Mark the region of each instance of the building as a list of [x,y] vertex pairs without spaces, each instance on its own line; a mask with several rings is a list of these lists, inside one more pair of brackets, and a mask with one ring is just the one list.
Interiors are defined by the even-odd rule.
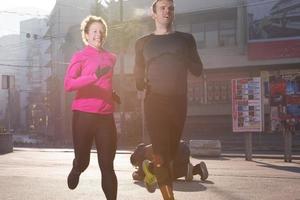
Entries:
[[[174,24],[175,30],[193,33],[196,40],[199,53],[204,65],[204,72],[200,78],[189,77],[188,98],[189,102],[188,117],[186,123],[184,137],[188,139],[199,138],[215,139],[230,140],[238,135],[232,133],[231,104],[231,80],[238,78],[261,77],[263,84],[263,96],[265,133],[274,132],[274,126],[272,120],[274,116],[270,93],[273,77],[294,77],[292,84],[297,85],[300,61],[299,48],[300,37],[299,28],[299,17],[298,1],[239,0],[186,0],[184,1],[175,1],[176,7],[176,15]],[[132,74],[134,61],[134,43],[137,38],[153,30],[153,22],[149,16],[151,0],[131,0],[129,1],[111,1],[106,8],[101,8],[101,14],[105,16],[109,23],[110,27],[109,37],[106,45],[119,55],[115,77],[116,89],[120,91],[125,103],[119,109],[120,113],[125,114],[124,120],[129,121],[138,117],[135,113],[140,113],[140,101],[137,97]],[[71,44],[75,40],[78,29],[76,27],[88,11],[80,17],[76,12],[64,12],[64,8],[58,2],[50,17],[50,27],[48,32],[52,31],[50,35],[58,35],[65,39],[66,44]],[[63,113],[68,113],[70,101],[62,102],[67,99],[61,90],[60,96],[61,102],[54,118],[64,124],[64,128],[58,128],[63,135],[70,131],[70,126],[62,120],[69,119],[71,115]],[[62,40],[52,40],[52,62],[61,61],[65,63],[71,51],[80,47],[78,43],[74,42],[74,46],[67,51],[61,51],[60,46],[64,46]],[[66,66],[52,63],[53,73],[59,79],[58,83],[62,83],[63,74]],[[298,97],[293,99],[292,113],[298,116],[299,102]],[[278,27],[278,23],[282,24],[280,33],[273,34],[274,27]],[[80,1],[72,1],[74,10],[80,3]],[[71,24],[58,28],[68,20],[73,20]],[[134,133],[136,138],[141,136],[140,129]],[[123,131],[119,134],[131,134],[127,131]],[[84,5],[95,5],[93,1]],[[293,95],[300,95],[296,89]],[[64,59],[62,55],[68,55]],[[289,30],[293,26],[293,31]],[[69,10],[73,8],[69,6]]]
[[[261,77],[263,84],[264,122],[264,133],[271,133],[275,131],[273,107],[270,100],[271,80],[274,75],[282,77],[294,77],[292,81],[295,85],[299,84],[299,43],[300,39],[299,26],[299,1],[275,1],[271,3],[267,1],[257,1],[253,0],[243,1],[224,0],[218,1],[194,0],[175,1],[176,16],[174,25],[176,30],[192,33],[196,39],[199,53],[204,64],[204,72],[200,79],[189,77],[189,108],[184,137],[188,139],[202,138],[213,139],[230,140],[238,134],[232,134],[231,80],[236,78]],[[153,23],[149,16],[149,7],[152,1],[124,1],[123,21],[140,21],[140,31],[136,36],[138,37],[153,30]],[[133,46],[131,42],[126,55],[125,71],[129,77],[132,72],[133,66]],[[295,89],[290,113],[295,114],[294,119],[299,120],[299,106],[300,102],[296,94],[299,95],[299,89]],[[289,26],[281,27],[281,32],[276,34],[273,27],[277,25],[274,21],[281,14]],[[261,35],[253,38],[253,24],[261,29]],[[119,16],[115,13],[117,21]]]
[[63,144],[71,141],[71,118],[70,103],[72,98],[72,94],[66,94],[63,87],[63,82],[66,69],[73,53],[83,47],[80,30],[80,24],[83,19],[92,12],[93,5],[95,5],[96,0],[57,0],[48,20],[48,28],[44,36],[45,38],[49,38],[51,42],[47,52],[50,57],[50,62],[47,64],[50,69],[51,75],[47,81],[47,88],[48,94],[47,98],[49,102],[49,121],[47,129],[47,133],[50,139]]
[[[46,81],[49,71],[44,66],[48,61],[49,59],[44,52],[49,44],[50,43],[41,38],[46,27],[46,20],[44,19],[34,18],[20,22],[20,35],[14,35],[4,36],[0,39],[1,47],[1,53],[0,57],[1,63],[1,75],[9,75],[13,81],[13,85],[10,91],[10,104],[8,104],[8,89],[1,89],[1,125],[7,128],[9,125],[8,121],[11,121],[10,128],[19,133],[27,133],[33,131],[41,134],[45,132],[45,114],[39,114],[40,116],[33,117],[39,108],[39,107],[44,106],[44,98],[46,94]],[[45,113],[44,111],[38,111]]]
[[31,19],[25,20],[20,23],[20,36],[22,47],[23,54],[25,54],[26,60],[24,68],[26,69],[26,75],[22,77],[22,81],[23,87],[19,90],[22,98],[21,103],[21,117],[24,122],[25,126],[25,131],[37,134],[43,136],[46,134],[47,126],[48,111],[47,106],[47,80],[50,75],[50,69],[46,66],[50,58],[46,51],[50,44],[50,40],[48,38],[44,38],[44,35],[47,29],[47,18],[33,18]]
[[[20,94],[18,88],[22,87],[22,81],[19,79],[26,74],[26,70],[22,67],[23,62],[25,60],[25,56],[22,57],[22,50],[19,45],[20,41],[19,35],[8,35],[0,38],[0,52],[1,50],[0,59],[0,66],[1,70],[0,75],[1,82],[0,95],[0,127],[8,129],[8,128],[13,129],[17,128],[21,126],[21,120],[18,114],[20,107]],[[6,86],[3,83],[4,76],[9,76],[10,82],[10,89]]]

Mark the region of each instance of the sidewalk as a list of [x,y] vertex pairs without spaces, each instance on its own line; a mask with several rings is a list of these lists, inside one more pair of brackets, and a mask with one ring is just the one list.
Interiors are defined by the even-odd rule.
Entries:
[[[177,200],[195,200],[199,199],[203,200],[207,199],[216,200],[265,200],[269,199],[276,200],[300,200],[300,159],[293,159],[293,163],[286,163],[281,159],[270,157],[266,158],[253,156],[253,161],[246,161],[242,154],[239,156],[232,154],[225,154],[218,158],[191,158],[191,161],[194,165],[202,160],[206,161],[210,175],[207,181],[201,182],[199,176],[195,176],[193,182],[186,182],[182,179],[175,182],[174,185],[175,195]],[[80,182],[78,186],[74,191],[70,191],[67,187],[66,182],[66,177],[70,170],[74,152],[70,149],[43,149],[15,148],[13,153],[0,155],[0,200],[94,200],[105,199],[101,186],[100,173],[97,162],[96,154],[92,152],[90,165],[86,171],[82,174]],[[118,179],[118,200],[157,200],[161,199],[160,194],[158,190],[152,194],[148,193],[141,183],[132,181],[131,174],[134,170],[129,161],[130,152],[126,151],[118,151],[115,161],[115,167]]]
[[[259,158],[268,159],[275,159],[284,160],[284,153],[274,152],[261,152],[257,153],[253,153],[252,156],[253,159]],[[245,153],[235,152],[225,152],[221,154],[223,155],[221,156],[226,157],[232,157],[245,158]],[[296,153],[292,154],[292,160],[300,160],[300,155],[299,153]]]

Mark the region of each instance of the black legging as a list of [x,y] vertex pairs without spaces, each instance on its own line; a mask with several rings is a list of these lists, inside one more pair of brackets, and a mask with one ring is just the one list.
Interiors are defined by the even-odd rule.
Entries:
[[173,180],[172,175],[170,164],[174,159],[177,153],[185,121],[186,115],[187,104],[186,103],[186,95],[181,95],[167,96],[155,94],[151,94],[146,97],[145,103],[145,115],[146,123],[152,145],[154,156],[154,160],[157,155],[161,163],[161,167],[154,167],[154,171],[157,177],[159,185],[171,185]]
[[96,146],[97,150],[98,162],[101,172],[102,176],[102,188],[106,196],[107,200],[116,200],[117,194],[117,178],[115,173],[113,164],[115,156],[117,143],[116,130],[115,122],[112,114],[106,115],[102,115],[96,114],[77,111],[73,111],[73,120],[72,124],[73,134],[73,140],[75,155],[74,164],[77,169],[82,172],[88,167],[90,159],[90,152],[94,139]]

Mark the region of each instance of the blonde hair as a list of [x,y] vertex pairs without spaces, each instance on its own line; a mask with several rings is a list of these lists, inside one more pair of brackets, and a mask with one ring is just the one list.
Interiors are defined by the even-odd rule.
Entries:
[[81,29],[80,27],[83,42],[87,45],[88,43],[86,36],[87,33],[88,35],[89,28],[92,23],[97,22],[102,24],[104,28],[104,33],[102,33],[102,43],[103,45],[105,38],[106,40],[107,34],[107,25],[104,19],[98,16],[90,15],[89,14],[81,23]]

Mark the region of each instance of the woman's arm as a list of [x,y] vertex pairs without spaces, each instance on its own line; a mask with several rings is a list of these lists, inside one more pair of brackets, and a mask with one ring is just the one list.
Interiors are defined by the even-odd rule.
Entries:
[[93,83],[98,80],[96,74],[86,75],[82,75],[81,72],[83,62],[77,54],[73,56],[66,72],[65,78],[64,81],[64,85],[65,91],[71,92],[82,88]]

